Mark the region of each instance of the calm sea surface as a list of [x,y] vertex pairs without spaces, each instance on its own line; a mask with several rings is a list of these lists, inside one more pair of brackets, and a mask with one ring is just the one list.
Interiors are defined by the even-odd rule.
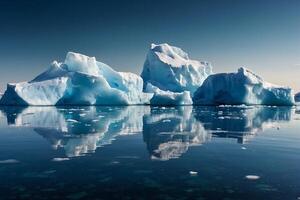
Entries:
[[131,199],[253,199],[300,199],[300,107],[251,107],[242,106],[194,107],[190,106],[173,107],[129,106],[122,107],[0,107],[0,199]]

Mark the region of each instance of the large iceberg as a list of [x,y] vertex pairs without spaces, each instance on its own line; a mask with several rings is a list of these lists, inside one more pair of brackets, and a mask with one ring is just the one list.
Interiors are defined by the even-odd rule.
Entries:
[[260,77],[255,74],[249,70],[245,68],[239,68],[237,73],[223,73],[211,75],[207,78],[195,93],[193,99],[193,103],[197,105],[207,105],[230,104],[238,104],[255,105],[259,104],[264,105],[294,105],[294,96],[291,88],[278,86],[266,82]]
[[118,72],[114,70],[106,64],[96,61],[95,57],[90,57],[77,53],[69,52],[67,55],[64,63],[53,62],[48,70],[39,75],[31,81],[27,82],[8,84],[7,89],[0,101],[0,104],[11,105],[119,105],[142,104],[148,104],[153,94],[143,93],[143,79],[137,75],[132,73]]
[[205,62],[201,62],[194,60],[189,59],[188,54],[181,49],[177,47],[171,46],[167,44],[152,44],[145,61],[141,75],[144,81],[144,89],[146,89],[148,83],[153,85],[164,91],[179,92],[189,91],[192,95],[202,83],[206,79],[208,75],[212,74],[212,68],[210,63]]

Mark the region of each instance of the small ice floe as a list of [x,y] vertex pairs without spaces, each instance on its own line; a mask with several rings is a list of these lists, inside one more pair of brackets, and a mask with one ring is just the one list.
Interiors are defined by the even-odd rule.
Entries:
[[245,178],[249,180],[256,180],[260,178],[259,176],[255,175],[246,175]]
[[78,121],[73,119],[68,119],[66,120],[67,122],[78,123]]
[[19,163],[19,161],[14,159],[8,159],[6,160],[0,160],[0,164],[8,164]]
[[246,150],[248,148],[244,147],[241,147],[242,150]]
[[190,171],[189,174],[192,176],[194,176],[198,175],[198,172],[194,171]]
[[73,114],[73,112],[68,112],[69,114]]
[[52,161],[57,162],[66,161],[71,159],[68,158],[53,158]]
[[82,117],[87,115],[85,114],[87,113],[82,113],[78,115]]
[[166,119],[162,121],[163,123],[170,122],[172,121],[170,119]]
[[92,125],[90,124],[85,124],[85,126],[90,127]]
[[99,120],[100,119],[96,119],[92,120],[92,122],[98,122]]

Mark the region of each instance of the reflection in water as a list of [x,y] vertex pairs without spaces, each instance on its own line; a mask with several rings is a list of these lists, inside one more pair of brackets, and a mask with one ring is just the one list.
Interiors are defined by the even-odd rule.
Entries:
[[196,121],[192,114],[192,106],[184,106],[186,107],[160,109],[161,108],[152,109],[150,114],[144,116],[143,136],[152,159],[167,160],[180,157],[184,153],[188,150],[189,146],[198,145],[210,139],[210,134],[206,131],[204,129],[201,123]]
[[291,120],[292,112],[294,112],[294,108],[288,107],[266,107],[262,106],[254,107],[253,106],[249,107],[239,106],[241,107],[223,106],[217,107],[204,107],[201,109],[195,109],[195,118],[202,123],[206,130],[210,130],[213,136],[220,137],[236,138],[239,143],[244,143],[248,141],[255,136],[258,132],[263,130],[266,128],[271,128],[279,125],[278,123]]
[[0,125],[8,126],[31,127],[39,134],[48,140],[55,149],[63,148],[68,157],[80,156],[94,152],[97,148],[112,143],[119,135],[128,135],[138,133],[143,133],[143,138],[152,159],[167,160],[173,158],[177,158],[187,151],[190,146],[199,145],[211,139],[211,136],[216,137],[222,137],[237,138],[239,143],[243,143],[260,131],[267,127],[273,127],[281,121],[287,121],[291,120],[292,113],[295,112],[293,108],[283,107],[195,107],[188,106],[180,107],[165,107],[133,106],[126,107],[28,107],[2,107],[0,114]]

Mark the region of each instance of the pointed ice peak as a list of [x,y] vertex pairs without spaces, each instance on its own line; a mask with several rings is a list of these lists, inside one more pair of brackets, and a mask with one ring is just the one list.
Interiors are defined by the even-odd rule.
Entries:
[[158,44],[159,45],[152,43],[151,46],[151,50],[158,53],[162,53],[165,54],[174,59],[179,58],[186,60],[189,60],[188,54],[185,52],[180,48],[173,46],[170,45],[166,43]]
[[50,66],[49,66],[47,70],[40,74],[28,83],[38,82],[53,79],[53,78],[65,76],[67,73],[67,72],[64,65],[63,64],[56,61],[53,61]]

